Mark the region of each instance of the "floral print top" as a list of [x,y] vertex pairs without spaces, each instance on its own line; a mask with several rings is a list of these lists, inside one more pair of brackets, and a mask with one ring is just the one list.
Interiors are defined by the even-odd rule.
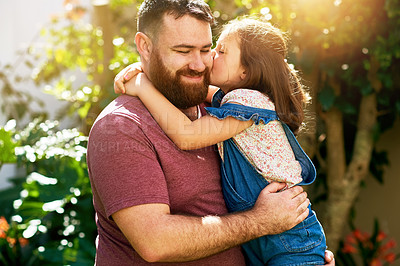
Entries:
[[[248,160],[265,179],[269,182],[275,181],[287,183],[288,188],[302,181],[301,173],[302,171],[300,164],[296,159],[292,150],[280,121],[275,120],[266,124],[263,122],[257,125],[254,124],[240,133],[233,137],[235,143]],[[223,98],[221,104],[228,103],[233,103],[253,107],[267,109],[275,111],[275,106],[268,96],[256,90],[244,89],[236,89],[226,94]],[[223,143],[218,144],[221,157],[223,160]]]

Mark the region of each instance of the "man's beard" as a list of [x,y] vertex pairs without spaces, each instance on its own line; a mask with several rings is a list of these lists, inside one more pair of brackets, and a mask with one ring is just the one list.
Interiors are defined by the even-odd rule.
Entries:
[[[207,96],[210,76],[210,72],[208,67],[202,72],[192,70],[187,67],[182,68],[175,72],[175,75],[166,68],[158,51],[154,51],[151,56],[149,68],[149,77],[154,86],[174,105],[178,108],[182,109],[186,109],[190,107],[195,106],[203,102]],[[183,75],[196,77],[203,76],[203,82],[199,83],[186,83],[181,80]]]

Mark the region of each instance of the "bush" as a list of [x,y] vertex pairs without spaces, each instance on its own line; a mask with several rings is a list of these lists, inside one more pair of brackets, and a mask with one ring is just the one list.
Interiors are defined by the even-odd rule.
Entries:
[[1,191],[2,196],[0,200],[0,214],[5,230],[1,231],[4,237],[0,244],[1,263],[12,265],[41,265],[45,264],[58,265],[70,264],[93,265],[95,254],[95,248],[96,226],[94,222],[94,211],[92,203],[92,197],[86,162],[86,146],[87,138],[75,129],[58,130],[58,122],[36,120],[32,122],[22,131],[15,133],[13,137],[20,144],[15,149],[15,158],[19,166],[26,169],[26,176],[16,177],[11,180],[15,185],[11,188]]

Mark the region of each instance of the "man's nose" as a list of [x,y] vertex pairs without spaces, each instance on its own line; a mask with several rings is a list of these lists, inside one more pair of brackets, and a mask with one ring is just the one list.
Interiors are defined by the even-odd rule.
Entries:
[[191,61],[189,65],[189,68],[192,70],[199,71],[197,72],[202,72],[206,69],[207,65],[206,66],[207,62],[206,63],[207,58],[204,56],[203,56],[199,53],[194,53],[192,56]]

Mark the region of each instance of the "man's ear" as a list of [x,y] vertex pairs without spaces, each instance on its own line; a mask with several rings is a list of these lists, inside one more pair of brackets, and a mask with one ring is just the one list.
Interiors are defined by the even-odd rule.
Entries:
[[149,61],[151,53],[153,48],[153,44],[150,38],[145,34],[141,32],[137,32],[135,36],[135,42],[137,47],[138,53],[142,56],[144,60]]

